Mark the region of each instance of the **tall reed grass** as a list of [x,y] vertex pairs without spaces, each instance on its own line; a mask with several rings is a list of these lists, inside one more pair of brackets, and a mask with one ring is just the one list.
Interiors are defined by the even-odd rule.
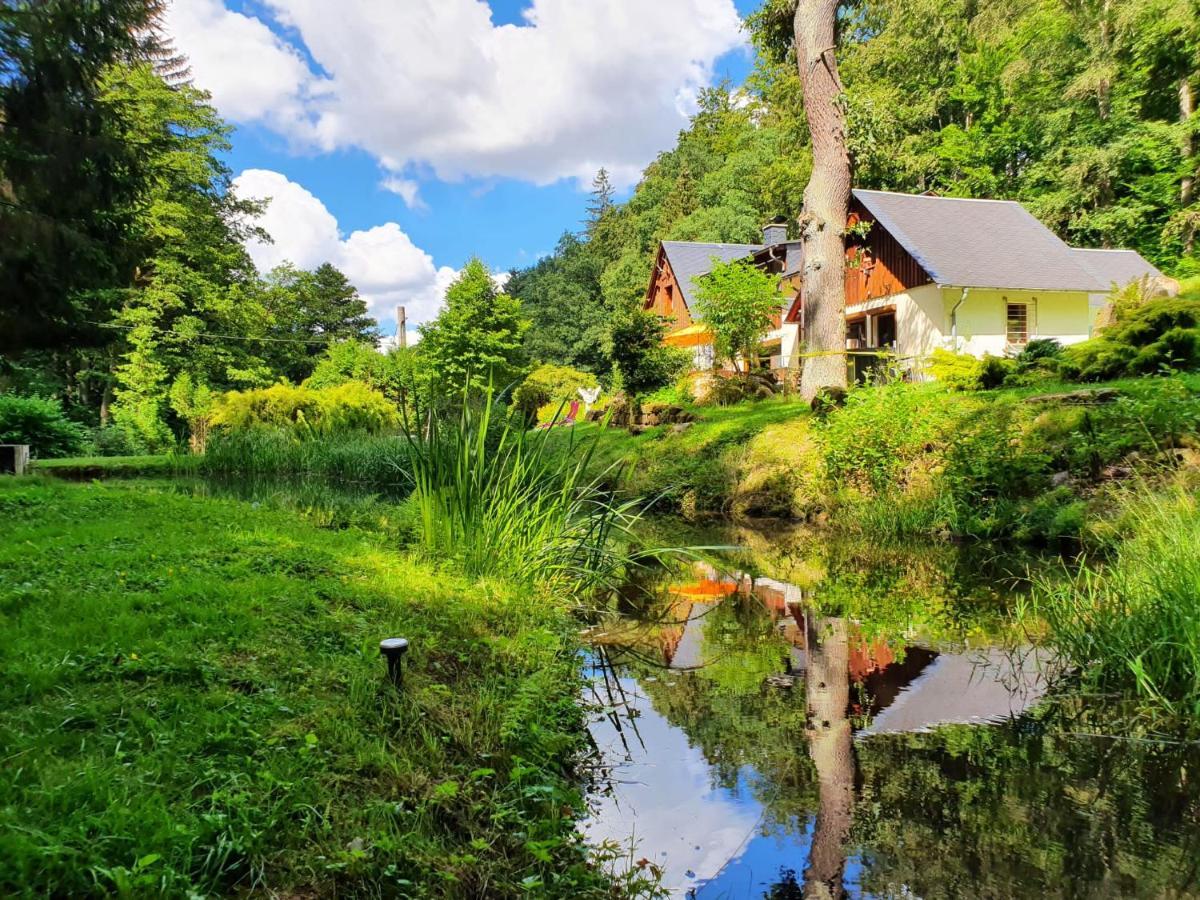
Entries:
[[1154,495],[1144,486],[1131,493],[1124,517],[1129,533],[1118,545],[1112,558],[1098,567],[1086,567],[1074,581],[1039,583],[1032,612],[1045,620],[1051,630],[1050,641],[1090,687],[1132,691],[1149,709],[1188,719],[1200,726],[1200,506],[1195,493],[1181,485]]
[[590,473],[596,439],[576,441],[572,435],[566,453],[558,442],[555,453],[547,453],[549,429],[530,431],[512,417],[499,418],[489,392],[481,408],[466,404],[457,420],[428,418],[420,435],[409,434],[407,468],[412,477],[419,546],[430,555],[453,559],[467,575],[495,575],[583,592],[615,581],[622,570],[638,559],[631,530],[642,514],[637,501],[622,501],[603,489],[608,472]]
[[202,464],[204,472],[226,475],[268,475],[274,477],[320,477],[340,481],[381,485],[406,483],[408,454],[404,438],[397,435],[375,435],[358,432],[328,435],[317,439],[301,440],[287,429],[259,427],[227,431],[210,439]]

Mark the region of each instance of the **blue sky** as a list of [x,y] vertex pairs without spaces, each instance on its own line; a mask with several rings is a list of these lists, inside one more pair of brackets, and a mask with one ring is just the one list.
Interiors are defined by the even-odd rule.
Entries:
[[395,303],[407,305],[411,325],[431,317],[452,274],[470,255],[479,255],[496,271],[527,265],[552,249],[560,234],[581,221],[591,174],[603,164],[625,185],[621,196],[656,152],[671,146],[697,89],[725,78],[737,85],[751,64],[736,22],[757,0],[490,0],[338,0],[176,0],[167,21],[178,47],[189,56],[196,85],[211,91],[216,108],[237,128],[228,158],[240,193],[271,201],[263,223],[276,241],[250,249],[263,269],[287,259],[308,267],[330,257],[365,293],[387,331]]

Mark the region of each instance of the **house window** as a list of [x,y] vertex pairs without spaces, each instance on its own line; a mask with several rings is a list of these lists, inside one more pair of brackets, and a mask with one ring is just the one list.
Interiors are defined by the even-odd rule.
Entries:
[[1008,303],[1007,308],[1006,321],[1007,343],[1015,345],[1023,345],[1027,343],[1029,338],[1029,305],[1025,303]]

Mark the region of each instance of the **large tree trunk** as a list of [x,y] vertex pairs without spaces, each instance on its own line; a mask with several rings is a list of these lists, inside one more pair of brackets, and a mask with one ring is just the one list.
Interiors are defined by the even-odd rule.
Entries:
[[809,401],[823,388],[846,386],[844,298],[844,232],[847,219],[850,190],[850,164],[846,144],[844,111],[840,103],[842,89],[835,58],[835,22],[838,0],[799,0],[794,19],[796,53],[813,153],[813,171],[805,191],[800,233],[804,248],[803,307],[803,334],[805,354],[801,382],[801,395]]
[[850,720],[848,714],[850,696],[847,622],[840,618],[812,619],[808,619],[808,666],[806,676],[809,749],[818,777],[818,809],[805,884],[805,897],[830,898],[842,897],[847,844],[853,813],[855,770]]

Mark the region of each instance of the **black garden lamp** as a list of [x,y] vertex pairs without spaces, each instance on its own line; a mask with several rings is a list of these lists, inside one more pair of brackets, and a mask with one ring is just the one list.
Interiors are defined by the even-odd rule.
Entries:
[[409,648],[409,641],[404,638],[388,638],[380,641],[380,653],[386,659],[389,679],[397,686],[402,682],[402,660]]

